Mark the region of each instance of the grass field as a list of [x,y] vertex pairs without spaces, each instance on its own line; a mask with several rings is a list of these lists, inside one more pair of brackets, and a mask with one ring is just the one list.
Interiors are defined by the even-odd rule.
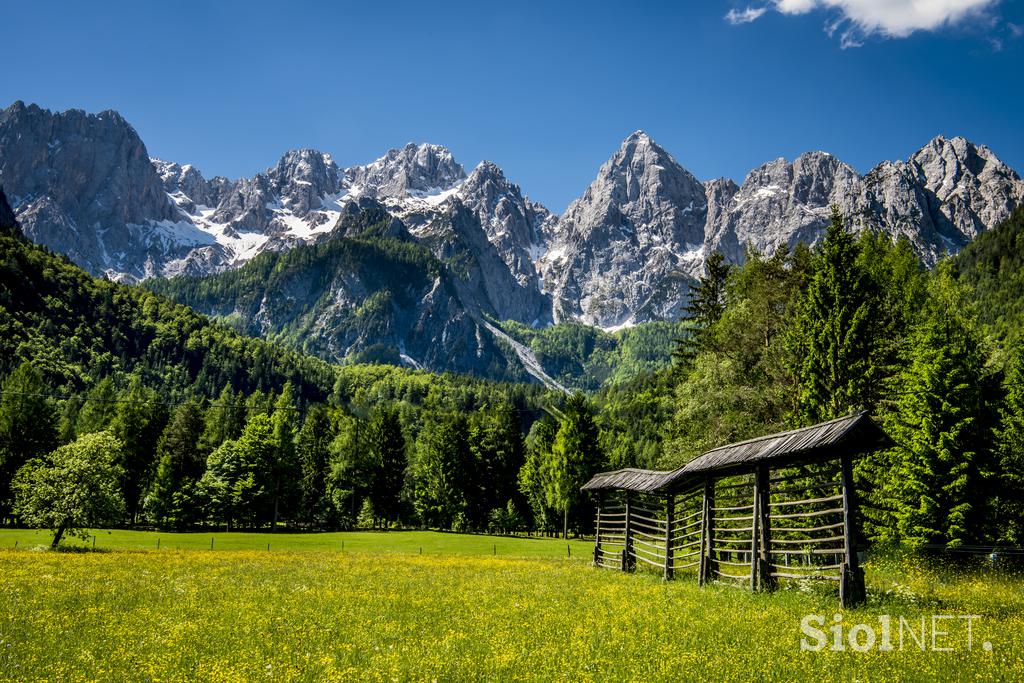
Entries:
[[[367,531],[295,534],[277,533],[175,533],[117,530],[98,530],[94,532],[96,550],[156,550],[158,546],[162,550],[211,550],[220,551],[267,551],[316,551],[357,551],[383,553],[442,555],[496,555],[501,556],[566,558],[571,552],[572,558],[587,559],[593,550],[590,542],[533,537],[513,537],[444,533],[425,531],[397,531],[379,532]],[[17,529],[0,529],[0,549],[48,547],[52,539],[52,532]],[[91,549],[94,542],[67,537],[60,543],[64,549]]]
[[[967,651],[964,626],[947,620],[939,645],[955,646],[953,652],[920,651],[912,641],[903,651],[800,651],[800,618],[809,613],[831,616],[837,611],[835,597],[796,587],[765,596],[719,585],[699,588],[688,578],[666,584],[652,574],[627,575],[591,568],[583,559],[504,557],[477,552],[489,537],[428,534],[446,554],[412,554],[398,533],[372,535],[389,537],[389,551],[334,551],[130,551],[62,553],[0,550],[0,679],[42,681],[361,680],[739,680],[1024,680],[1024,582],[1015,576],[928,569],[906,559],[869,567],[870,606],[844,613],[844,624],[878,624],[879,614],[915,622],[934,614],[973,615],[973,650]],[[561,542],[521,539],[521,550],[565,545]]]

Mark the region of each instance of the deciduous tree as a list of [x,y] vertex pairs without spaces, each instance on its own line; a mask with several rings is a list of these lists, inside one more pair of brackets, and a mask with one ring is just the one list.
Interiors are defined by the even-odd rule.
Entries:
[[87,539],[89,528],[118,522],[123,515],[125,508],[120,486],[123,470],[118,463],[121,458],[121,445],[108,431],[83,435],[75,442],[60,447],[47,456],[30,460],[18,471],[12,484],[15,494],[15,512],[29,527],[48,528],[54,532],[51,548],[56,548],[65,534]]

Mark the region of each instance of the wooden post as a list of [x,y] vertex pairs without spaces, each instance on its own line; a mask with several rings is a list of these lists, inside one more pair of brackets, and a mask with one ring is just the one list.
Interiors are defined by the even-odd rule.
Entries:
[[600,566],[601,544],[601,509],[604,495],[603,491],[598,491],[597,510],[596,514],[595,537],[595,544],[593,553],[595,566]]
[[711,580],[714,569],[713,555],[714,533],[713,513],[714,501],[714,487],[712,478],[708,476],[705,481],[703,500],[701,535],[700,560],[698,576],[699,586]]
[[758,549],[760,537],[760,519],[761,515],[760,506],[760,487],[761,481],[759,475],[755,474],[753,487],[751,523],[750,570],[750,587],[752,591],[757,590],[760,571],[759,553]]
[[674,495],[670,493],[666,495],[666,519],[665,542],[664,575],[664,580],[673,580],[673,551],[674,537],[673,532],[675,504]]
[[755,476],[758,499],[755,506],[758,513],[760,531],[759,548],[759,566],[758,589],[763,590],[772,590],[776,588],[777,581],[771,574],[772,565],[771,560],[770,474],[770,470],[767,465],[763,464],[758,466]]
[[621,559],[621,570],[625,572],[631,571],[633,566],[632,559],[632,549],[633,543],[632,536],[631,513],[631,498],[630,494],[627,490],[625,493],[625,509],[623,535],[623,547]]
[[859,565],[855,544],[856,536],[857,501],[852,472],[852,457],[845,453],[840,458],[843,510],[844,560],[841,570],[840,591],[840,599],[842,607],[851,607],[866,602],[866,589],[863,569]]

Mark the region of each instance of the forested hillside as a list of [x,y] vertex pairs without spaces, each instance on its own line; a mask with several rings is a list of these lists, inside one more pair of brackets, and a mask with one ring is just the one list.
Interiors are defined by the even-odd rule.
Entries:
[[1024,332],[1024,208],[1018,208],[1011,217],[996,229],[981,234],[953,259],[961,280],[970,286],[975,294],[979,318],[991,331],[995,337],[1019,344]]
[[[949,545],[1024,541],[1024,372],[1017,309],[1020,213],[963,257],[926,271],[908,244],[868,230],[854,237],[836,214],[821,246],[778,250],[769,258],[751,249],[742,267],[715,260],[695,291],[688,324],[605,332],[569,325],[540,330],[509,326],[510,331],[561,373],[594,373],[605,384],[591,396],[553,394],[536,385],[512,384],[377,365],[331,366],[305,355],[244,337],[154,293],[92,278],[66,261],[15,236],[0,238],[0,315],[6,377],[0,402],[0,468],[25,491],[48,461],[108,450],[125,516],[107,522],[188,528],[216,523],[260,529],[287,525],[318,528],[403,524],[449,529],[589,529],[592,508],[578,487],[598,470],[623,467],[673,468],[713,446],[864,410],[872,411],[898,445],[861,462],[857,472],[867,497],[868,532],[875,541]],[[266,255],[221,281],[223,293],[204,280],[192,294],[242,307],[259,305],[246,289],[335,274],[356,258],[394,247],[386,262],[409,264],[408,282],[432,263],[416,250],[365,238],[329,241],[306,253],[336,265],[302,277],[298,265]],[[659,353],[666,361],[674,338],[673,367],[658,370]],[[631,377],[616,376],[619,364],[628,367]],[[13,489],[0,494],[11,505]]]
[[690,323],[647,322],[612,332],[577,323],[563,323],[541,328],[534,328],[512,321],[505,321],[501,327],[514,338],[530,347],[547,373],[566,386],[587,390],[619,384],[640,376],[665,370],[670,364],[671,355],[676,339],[686,334]]
[[213,396],[227,383],[245,392],[277,390],[290,380],[304,399],[324,400],[334,386],[335,372],[327,363],[254,339],[249,339],[213,323],[191,309],[144,290],[93,278],[63,257],[14,237],[0,237],[0,360],[6,373],[23,361],[30,361],[39,369],[48,385],[56,391],[81,391],[99,378],[135,373],[170,397],[190,391]]
[[[508,384],[382,365],[335,366],[265,341],[247,338],[163,297],[140,288],[93,278],[64,258],[25,241],[9,220],[0,239],[0,372],[5,376],[0,397],[0,516],[10,514],[15,472],[63,443],[65,458],[112,448],[126,518],[103,520],[115,524],[141,522],[183,528],[210,521],[253,527],[279,520],[325,528],[402,520],[444,527],[485,528],[494,523],[510,529],[532,522],[528,499],[519,491],[518,474],[525,458],[525,432],[551,406],[563,399],[535,385]],[[97,433],[109,433],[114,439],[90,439]]]

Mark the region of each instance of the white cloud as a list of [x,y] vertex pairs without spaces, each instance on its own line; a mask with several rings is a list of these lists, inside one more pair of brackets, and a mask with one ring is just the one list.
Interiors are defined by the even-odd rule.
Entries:
[[[976,17],[998,4],[999,0],[774,0],[775,9],[784,14],[803,14],[816,9],[830,9],[838,11],[842,20],[850,24],[840,35],[844,47],[858,46],[863,37],[877,34],[887,37],[905,37],[918,30],[929,31],[960,22],[968,17]],[[832,21],[829,25],[835,30],[836,23]]]
[[752,22],[758,19],[767,11],[767,7],[753,7],[749,6],[743,10],[731,9],[725,16],[726,21],[733,25],[743,24]]

